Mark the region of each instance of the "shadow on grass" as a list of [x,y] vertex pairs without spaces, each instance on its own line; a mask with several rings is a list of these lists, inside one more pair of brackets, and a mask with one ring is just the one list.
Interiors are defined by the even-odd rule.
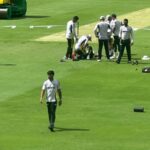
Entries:
[[23,18],[36,18],[34,19],[38,18],[36,19],[41,18],[48,18],[52,16],[46,16],[34,15],[27,15]]
[[16,64],[0,64],[0,66],[16,66]]
[[89,129],[85,129],[77,128],[67,128],[55,127],[55,132],[69,131],[91,131]]
[[27,16],[19,17],[14,17],[9,20],[18,20],[32,18],[30,19],[35,19],[48,18],[52,16],[47,16],[33,15],[25,15]]

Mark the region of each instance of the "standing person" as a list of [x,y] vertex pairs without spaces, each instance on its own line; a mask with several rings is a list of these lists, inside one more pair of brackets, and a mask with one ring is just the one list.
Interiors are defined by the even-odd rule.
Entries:
[[120,64],[121,59],[123,55],[125,47],[126,47],[128,59],[128,63],[131,63],[131,45],[133,45],[133,31],[132,26],[131,28],[128,24],[128,19],[124,19],[123,22],[123,24],[125,25],[121,26],[119,34],[119,36],[121,40],[121,46],[119,56],[116,62],[119,64]]
[[121,21],[117,20],[117,15],[116,14],[112,14],[112,20],[110,26],[114,35],[114,46],[113,44],[114,49],[114,53],[112,57],[111,56],[112,59],[116,57],[117,58],[119,54],[120,50],[120,42],[119,33],[121,25]]
[[[108,42],[109,56],[111,57],[113,53],[113,43],[114,41],[112,35],[112,29],[110,29],[112,28],[108,29],[107,33],[108,31]],[[110,27],[112,19],[111,15],[107,15],[105,20],[107,24],[108,23]]]
[[110,28],[109,24],[105,22],[105,17],[103,16],[100,17],[100,22],[95,26],[94,31],[95,35],[98,39],[99,46],[98,51],[98,60],[96,60],[100,62],[101,60],[102,54],[102,50],[104,44],[106,56],[109,61],[109,56],[108,41],[108,29],[110,29]]
[[43,98],[45,94],[46,91],[46,100],[48,112],[50,126],[48,127],[52,132],[54,131],[54,127],[55,119],[56,118],[55,115],[57,105],[56,92],[58,93],[59,99],[59,107],[62,103],[62,94],[59,81],[58,80],[54,80],[54,72],[53,70],[49,70],[47,73],[48,77],[48,81],[47,79],[43,84],[41,92],[40,101],[41,105],[43,102]]
[[77,42],[78,38],[78,33],[77,33],[79,29],[76,30],[76,25],[78,25],[79,16],[78,18],[78,16],[74,16],[73,19],[67,22],[66,35],[67,43],[68,45],[66,55],[66,59],[71,59],[72,57],[72,53],[74,42],[74,37]]

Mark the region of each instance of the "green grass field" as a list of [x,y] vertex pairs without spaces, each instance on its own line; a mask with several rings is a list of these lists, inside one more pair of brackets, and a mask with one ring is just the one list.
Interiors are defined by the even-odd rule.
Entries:
[[[103,1],[97,0],[93,1],[89,0],[77,0],[73,1],[67,0],[28,0],[28,11],[26,17],[17,19],[7,20],[0,20],[0,105],[0,150],[92,150],[149,150],[150,145],[149,141],[150,133],[150,104],[149,100],[150,94],[150,75],[141,73],[143,66],[150,66],[150,62],[140,60],[143,55],[150,55],[150,31],[142,30],[135,31],[135,43],[132,49],[132,57],[139,60],[139,65],[135,65],[127,64],[126,55],[119,66],[113,62],[106,62],[105,57],[101,63],[95,61],[77,61],[79,62],[68,61],[63,63],[59,62],[66,52],[66,43],[62,42],[37,42],[35,39],[65,30],[66,22],[71,19],[73,15],[79,15],[81,25],[89,24],[96,21],[99,16],[114,13],[120,15],[150,7],[150,0],[145,0],[141,1],[135,0],[128,0],[124,1],[116,0],[107,0]],[[56,73],[55,78],[60,80],[63,94],[63,105],[57,109],[56,132],[52,134],[48,129],[48,117],[45,103],[42,107],[39,102],[41,88],[43,81],[47,79],[46,72],[50,69],[54,69]],[[39,28],[29,29],[29,25],[62,25],[51,29]],[[132,109],[136,106],[143,106],[145,109],[145,113],[134,113]],[[16,25],[17,29],[3,28],[9,25]],[[97,53],[97,43],[91,44]]]

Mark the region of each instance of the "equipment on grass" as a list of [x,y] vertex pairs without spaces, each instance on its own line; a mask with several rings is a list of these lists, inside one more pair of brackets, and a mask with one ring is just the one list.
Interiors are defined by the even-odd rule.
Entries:
[[60,62],[67,62],[63,59],[60,59]]
[[142,58],[142,60],[150,60],[150,57],[146,55],[145,54]]
[[9,19],[15,17],[20,17],[25,16],[27,9],[27,4],[26,0],[0,0],[0,18],[5,19]]
[[144,67],[143,69],[142,67],[142,72],[145,73],[150,73],[150,67]]
[[134,107],[133,111],[136,112],[144,112],[144,107]]
[[139,64],[138,60],[133,60],[132,65],[138,65]]

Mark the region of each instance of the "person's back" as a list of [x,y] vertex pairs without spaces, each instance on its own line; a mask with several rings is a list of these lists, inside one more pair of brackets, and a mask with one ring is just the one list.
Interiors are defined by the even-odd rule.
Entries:
[[76,47],[79,47],[87,43],[88,41],[88,40],[87,36],[83,35],[84,36],[81,36],[76,44],[75,48]]
[[98,35],[99,39],[108,39],[108,32],[107,32],[109,28],[109,27],[108,23],[107,23],[103,21],[100,22],[100,24],[99,22],[97,26],[98,30]]
[[115,36],[119,36],[120,26],[121,28],[121,22],[119,20],[115,19],[116,20],[112,20],[111,23],[111,28]]
[[96,61],[100,62],[101,60],[102,54],[102,50],[104,44],[106,56],[109,61],[109,55],[108,40],[109,38],[108,29],[110,29],[110,28],[109,24],[105,22],[105,18],[106,17],[102,16],[100,18],[100,23],[97,24],[94,29],[95,36],[98,38],[98,60]]

